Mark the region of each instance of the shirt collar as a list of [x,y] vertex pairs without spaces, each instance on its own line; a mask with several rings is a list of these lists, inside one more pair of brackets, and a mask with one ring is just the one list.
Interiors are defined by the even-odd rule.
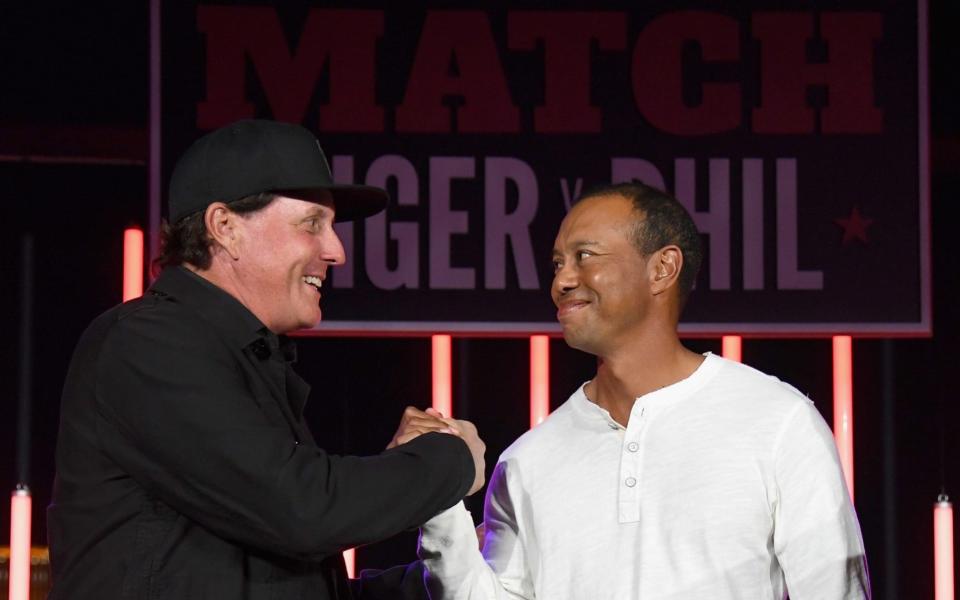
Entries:
[[296,350],[294,342],[286,336],[274,334],[247,308],[237,299],[219,287],[186,268],[182,266],[166,267],[151,287],[152,292],[171,297],[198,312],[202,318],[223,334],[231,345],[241,349],[251,347],[255,355],[262,359],[279,352],[287,362],[296,361]]
[[[636,398],[635,409],[640,405],[651,407],[657,407],[671,404],[689,397],[701,388],[715,376],[723,364],[723,360],[710,352],[706,352],[704,360],[690,376],[669,385]],[[586,395],[584,389],[588,382],[584,382],[572,397],[575,409],[583,415],[597,423],[602,422],[606,427],[616,430],[626,429],[614,420],[607,410],[592,402]]]

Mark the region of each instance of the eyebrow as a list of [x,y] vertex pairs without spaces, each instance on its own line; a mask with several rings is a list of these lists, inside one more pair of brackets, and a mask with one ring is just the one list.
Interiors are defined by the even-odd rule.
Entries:
[[313,218],[319,217],[323,217],[326,212],[319,207],[309,211],[309,212],[302,217],[302,222]]
[[[589,240],[577,240],[570,244],[573,248],[594,247],[601,246],[600,242]],[[554,247],[553,252],[553,256],[561,255],[562,251]]]

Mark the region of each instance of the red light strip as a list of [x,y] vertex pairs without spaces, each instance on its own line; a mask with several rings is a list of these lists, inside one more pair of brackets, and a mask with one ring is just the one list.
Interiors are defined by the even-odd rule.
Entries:
[[[450,335],[433,335],[431,339],[432,345],[432,407],[447,417],[452,417],[452,382],[451,349],[452,343]],[[355,578],[356,562],[355,549],[350,549],[343,552],[343,557],[346,564],[347,573],[350,578]]]
[[941,495],[938,501],[934,506],[934,520],[935,600],[954,600],[955,596],[954,581],[954,552],[953,529],[953,516],[952,505],[945,495]]
[[722,354],[724,358],[738,362],[742,362],[742,337],[735,335],[726,335],[722,337]]
[[143,231],[138,228],[129,228],[124,231],[123,270],[123,302],[142,296],[143,292],[144,236]]
[[353,548],[343,551],[343,557],[346,565],[346,569],[348,577],[352,579],[356,578],[355,568],[355,550],[356,549]]
[[9,586],[8,591],[10,600],[30,600],[30,589],[31,531],[32,503],[29,491],[22,489],[17,489],[12,493],[11,502],[10,555],[9,564]]
[[432,335],[432,407],[446,417],[452,417],[452,396],[451,335]]
[[854,497],[854,460],[853,427],[852,337],[848,336],[834,336],[832,341],[833,345],[833,379],[834,407],[833,430],[848,490],[852,501]]
[[[447,417],[452,417],[452,382],[451,349],[452,343],[450,335],[433,335],[431,339],[432,345],[432,407]],[[347,573],[350,578],[355,578],[356,563],[355,556],[355,549],[350,549],[343,552],[343,557],[346,564]]]
[[531,428],[542,422],[549,414],[550,410],[549,399],[549,337],[545,335],[535,335],[530,337],[530,424]]

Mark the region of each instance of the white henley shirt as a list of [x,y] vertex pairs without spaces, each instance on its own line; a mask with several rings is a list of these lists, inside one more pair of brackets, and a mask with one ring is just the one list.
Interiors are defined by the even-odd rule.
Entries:
[[832,435],[812,403],[793,387],[749,367],[709,354],[692,376],[636,399],[626,429],[614,421],[607,411],[588,400],[581,387],[542,424],[520,437],[500,458],[490,482],[485,505],[486,532],[483,554],[478,550],[472,519],[461,503],[433,518],[422,528],[419,552],[428,570],[428,586],[434,599],[628,599],[659,600],[784,599],[788,590],[791,600],[832,600],[870,598],[864,549],[857,520],[846,489]]

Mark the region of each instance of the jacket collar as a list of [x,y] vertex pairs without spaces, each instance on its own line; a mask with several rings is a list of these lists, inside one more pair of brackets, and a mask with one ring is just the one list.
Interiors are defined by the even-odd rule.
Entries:
[[247,308],[237,299],[219,287],[186,268],[181,266],[165,268],[150,288],[151,292],[170,297],[191,307],[206,321],[223,334],[229,343],[240,349],[250,347],[258,358],[264,359],[277,352],[281,352],[285,360],[292,362],[296,360],[296,351],[294,342],[285,336],[279,336],[272,332]]

